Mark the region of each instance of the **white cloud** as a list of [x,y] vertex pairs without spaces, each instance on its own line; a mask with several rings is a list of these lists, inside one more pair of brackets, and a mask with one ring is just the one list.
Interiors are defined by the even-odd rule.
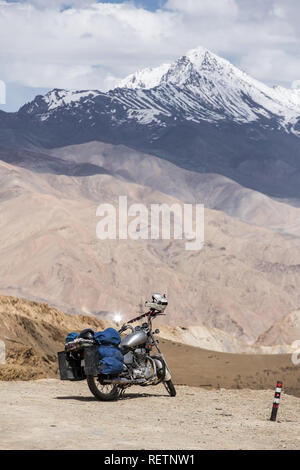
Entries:
[[238,8],[235,0],[202,0],[198,1],[192,0],[168,0],[165,6],[165,8],[188,14],[189,15],[194,15],[204,17],[215,15],[225,17],[235,18],[238,13]]
[[257,78],[270,83],[281,83],[287,85],[300,78],[300,33],[299,29],[300,3],[296,0],[210,0],[169,0],[164,7],[154,12],[135,7],[132,2],[120,4],[97,4],[87,0],[71,0],[72,8],[63,10],[61,6],[70,2],[57,0],[32,0],[25,3],[7,3],[0,0],[0,78],[7,82],[17,82],[31,87],[90,88],[107,90],[120,79],[138,69],[172,61],[190,49],[201,45],[232,61]]
[[1,3],[0,8],[0,43],[5,46],[0,48],[0,65],[3,78],[8,81],[17,81],[30,86],[51,87],[55,86],[68,88],[79,87],[106,88],[116,80],[135,70],[136,66],[143,66],[154,60],[163,58],[165,52],[161,45],[168,37],[168,32],[172,27],[170,20],[173,14],[161,12],[160,16],[143,9],[137,9],[131,4],[118,5],[104,4],[94,4],[84,8],[74,8],[63,11],[52,9],[46,11],[38,9],[31,5]]
[[[60,9],[65,9],[67,7],[72,6],[72,8],[85,8],[96,2],[93,0],[39,0],[23,0],[23,3],[31,4],[37,8],[44,10],[55,9],[62,10]],[[15,3],[18,3],[17,0],[15,0]]]
[[292,89],[295,89],[299,90],[300,88],[300,80],[295,80],[292,84]]

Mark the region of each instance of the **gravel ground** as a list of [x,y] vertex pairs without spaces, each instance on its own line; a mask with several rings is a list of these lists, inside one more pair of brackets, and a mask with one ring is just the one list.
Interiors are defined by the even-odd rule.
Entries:
[[0,449],[73,449],[129,450],[150,449],[156,450],[185,449],[300,449],[300,399],[283,393],[276,423],[269,421],[273,400],[274,390],[242,390],[208,389],[184,386],[177,386],[177,397],[170,398],[162,385],[145,389],[138,387],[130,388],[121,400],[114,402],[97,402],[89,391],[86,382],[64,382],[54,379],[42,379],[34,381],[26,381],[0,382],[1,417],[0,422]]

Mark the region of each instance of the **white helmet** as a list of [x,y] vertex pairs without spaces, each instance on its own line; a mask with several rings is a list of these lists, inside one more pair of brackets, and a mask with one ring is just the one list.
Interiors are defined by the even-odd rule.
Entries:
[[152,302],[148,302],[148,300],[145,304],[145,306],[151,309],[156,310],[162,312],[164,311],[168,304],[168,302],[166,296],[159,293],[153,293],[152,296]]

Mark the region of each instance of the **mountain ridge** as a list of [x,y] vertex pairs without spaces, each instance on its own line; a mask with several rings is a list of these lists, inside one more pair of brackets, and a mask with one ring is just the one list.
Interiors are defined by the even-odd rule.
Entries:
[[138,75],[124,82],[122,88],[118,87],[105,93],[97,90],[72,91],[55,89],[43,96],[39,95],[31,102],[26,104],[16,113],[0,113],[0,146],[11,149],[34,148],[49,149],[95,141],[126,146],[167,160],[182,168],[201,173],[215,173],[229,178],[246,187],[274,197],[300,199],[300,89],[290,90],[278,87],[271,88],[253,79],[224,59],[198,48],[177,60],[169,66],[165,63],[159,73],[140,71]]
[[83,176],[58,175],[47,172],[35,172],[0,161],[0,224],[1,256],[0,273],[1,293],[29,298],[44,299],[61,309],[75,313],[89,312],[94,313],[119,311],[130,318],[136,313],[140,295],[149,290],[166,292],[170,302],[167,316],[161,321],[173,325],[189,326],[201,324],[223,330],[239,339],[253,342],[287,312],[294,310],[300,305],[300,298],[297,287],[300,277],[300,237],[277,233],[265,228],[244,223],[219,211],[205,209],[205,246],[201,251],[189,252],[184,249],[185,240],[118,240],[98,240],[96,234],[97,219],[96,210],[100,203],[118,204],[119,194],[128,196],[128,205],[138,202],[148,207],[153,203],[182,204],[180,200],[156,190],[106,174]]
[[[21,107],[20,112],[25,111],[29,114],[38,114],[42,120],[48,120],[48,113],[59,107],[77,107],[99,97],[111,97],[112,101],[118,101],[130,108],[130,103],[137,114],[128,113],[127,118],[134,119],[145,124],[154,121],[158,124],[159,120],[155,115],[163,114],[168,117],[175,112],[186,113],[185,118],[197,122],[204,120],[211,122],[230,118],[237,122],[249,122],[254,121],[261,117],[271,118],[273,115],[283,119],[281,125],[286,125],[295,123],[300,114],[300,91],[281,87],[270,87],[252,78],[226,60],[202,48],[192,50],[172,63],[163,65],[154,69],[145,69],[133,74],[121,81],[119,85],[106,93],[94,90],[70,91],[55,88],[42,97],[38,97],[30,103]],[[157,104],[156,95],[161,87],[160,101],[162,107]],[[292,126],[289,130],[299,134]],[[172,90],[164,90],[165,85]],[[172,92],[176,98],[172,101]]]

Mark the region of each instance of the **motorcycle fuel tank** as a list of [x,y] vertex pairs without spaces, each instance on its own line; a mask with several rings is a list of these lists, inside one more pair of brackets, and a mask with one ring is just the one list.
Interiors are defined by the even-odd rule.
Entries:
[[128,335],[124,337],[121,341],[121,346],[124,346],[128,348],[132,348],[140,345],[145,343],[147,340],[147,335],[144,331],[138,330],[140,331],[135,331]]

